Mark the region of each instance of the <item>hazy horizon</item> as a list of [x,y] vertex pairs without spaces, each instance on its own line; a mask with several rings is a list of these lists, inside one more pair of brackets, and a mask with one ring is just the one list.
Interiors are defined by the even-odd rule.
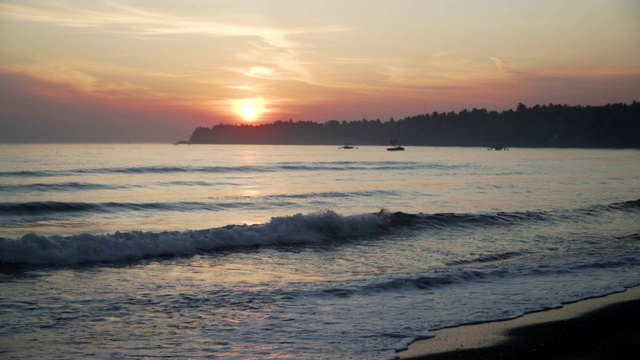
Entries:
[[352,1],[339,3],[306,1],[188,1],[0,1],[0,142],[165,142],[186,139],[195,127],[224,123],[271,123],[278,120],[311,121],[403,118],[423,113],[458,111],[475,108],[502,111],[515,108],[518,103],[535,104],[601,105],[637,101],[640,85],[640,5],[632,0],[564,2],[452,1]]

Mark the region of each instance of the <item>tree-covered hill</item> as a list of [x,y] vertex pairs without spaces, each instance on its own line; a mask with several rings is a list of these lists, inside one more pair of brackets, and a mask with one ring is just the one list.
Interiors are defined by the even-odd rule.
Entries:
[[391,119],[385,123],[379,120],[338,121],[334,120],[323,123],[304,121],[277,121],[271,124],[253,125],[215,125],[211,128],[201,127],[196,128],[189,139],[190,144],[338,144],[387,145],[390,139],[397,139],[404,145],[441,146],[577,147],[640,147],[640,103],[635,101],[630,104],[609,104],[601,106],[538,105],[531,107],[519,103],[515,109],[501,112],[477,109],[455,112],[418,115],[399,120]]

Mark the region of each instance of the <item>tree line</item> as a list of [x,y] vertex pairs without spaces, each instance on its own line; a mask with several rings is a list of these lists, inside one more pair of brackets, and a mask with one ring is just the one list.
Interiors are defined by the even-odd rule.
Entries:
[[211,127],[199,127],[194,130],[188,142],[194,144],[294,144],[335,145],[345,144],[366,145],[386,145],[392,139],[397,139],[404,145],[427,146],[484,146],[531,147],[625,147],[640,148],[640,103],[635,101],[630,104],[617,103],[600,106],[536,105],[530,108],[520,102],[516,108],[500,112],[477,109],[416,115],[399,120],[390,119],[384,122],[377,120],[338,121],[334,120],[323,123],[307,121],[278,121],[269,124],[253,125],[218,124]]

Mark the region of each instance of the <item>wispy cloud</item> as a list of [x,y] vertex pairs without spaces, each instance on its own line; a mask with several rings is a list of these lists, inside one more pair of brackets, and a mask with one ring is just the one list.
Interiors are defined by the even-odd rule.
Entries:
[[64,3],[55,3],[50,5],[34,6],[19,4],[0,4],[0,17],[8,19],[16,19],[24,21],[40,22],[67,27],[100,27],[121,35],[144,36],[180,35],[195,34],[216,37],[258,37],[271,46],[286,48],[293,47],[298,44],[286,37],[291,35],[345,31],[350,28],[344,26],[288,27],[223,21],[212,19],[204,19],[143,10],[133,7],[111,2],[105,10],[99,10],[69,6]]
[[510,71],[510,67],[508,63],[505,61],[499,58],[495,57],[492,57],[489,59],[493,60],[497,68],[502,71]]
[[[127,74],[132,74],[136,70],[112,66],[105,68],[105,64],[81,63],[62,63],[52,62],[44,63],[18,64],[0,67],[0,73],[12,74],[50,83],[65,84],[78,91],[108,97],[129,98],[165,99],[171,97],[167,93],[127,80]],[[95,70],[98,66],[101,70]],[[110,72],[105,75],[105,71]]]
[[254,66],[249,69],[246,73],[247,77],[248,76],[259,78],[269,78],[273,76],[275,72],[274,69],[268,67],[260,66]]
[[[212,71],[228,71],[255,79],[279,81],[297,81],[319,85],[320,81],[315,80],[309,61],[304,60],[305,54],[315,45],[294,40],[299,35],[321,34],[348,31],[351,27],[336,25],[301,26],[274,25],[265,19],[260,17],[234,16],[220,13],[207,16],[176,14],[165,11],[152,11],[111,1],[107,2],[82,3],[82,6],[72,6],[65,2],[51,2],[39,5],[0,3],[0,19],[14,20],[43,23],[60,27],[67,27],[79,29],[85,28],[90,32],[98,31],[102,34],[110,34],[114,36],[139,40],[153,40],[179,36],[194,36],[216,38],[239,38],[232,47],[221,49],[221,53],[215,55],[218,62],[212,64]],[[81,81],[73,86],[85,89],[95,89],[101,75],[70,76],[64,73],[55,75],[55,69],[44,70],[32,67],[33,76],[42,79],[47,78],[58,80]],[[167,69],[161,72],[156,70],[138,69],[138,76],[161,77],[182,77]],[[229,85],[244,86],[241,78],[237,78],[238,83]],[[84,69],[70,70],[80,75]],[[228,66],[234,62],[241,66],[234,68]]]

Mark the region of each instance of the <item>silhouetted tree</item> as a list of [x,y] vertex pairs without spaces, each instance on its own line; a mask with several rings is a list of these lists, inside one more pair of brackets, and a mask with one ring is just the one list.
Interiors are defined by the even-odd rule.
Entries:
[[475,146],[570,147],[629,147],[640,148],[640,103],[634,101],[629,105],[618,103],[599,106],[537,105],[530,108],[520,102],[516,108],[500,112],[481,109],[463,110],[458,112],[422,114],[400,120],[390,118],[388,122],[364,119],[355,121],[345,121],[331,120],[325,123],[289,120],[285,122],[279,120],[271,124],[253,125],[234,125],[218,124],[210,128],[197,127],[190,136],[189,143],[215,143],[224,144],[235,143],[258,144],[341,144],[348,143],[386,145],[391,138],[397,139],[405,145],[450,146]]

